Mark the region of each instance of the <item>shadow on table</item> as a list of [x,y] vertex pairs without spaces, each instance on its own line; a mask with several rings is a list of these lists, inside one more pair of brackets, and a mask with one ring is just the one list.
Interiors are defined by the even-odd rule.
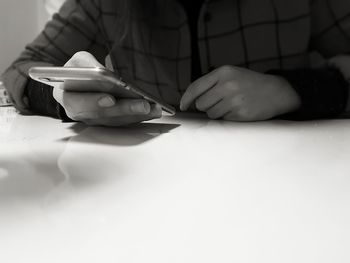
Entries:
[[178,128],[181,124],[157,123],[141,123],[132,125],[125,127],[89,127],[83,124],[74,124],[71,128],[78,134],[71,137],[61,139],[61,141],[70,142],[74,141],[75,142],[97,144],[104,144],[114,146],[134,146],[139,145],[157,137],[163,134],[169,133],[172,130]]
[[4,206],[23,205],[34,200],[39,200],[46,197],[50,192],[64,182],[66,178],[57,165],[57,161],[61,152],[53,152],[47,153],[43,152],[39,154],[33,151],[29,154],[19,154],[16,156],[9,156],[0,158],[0,208]]
[[[32,144],[24,144],[20,150],[0,157],[0,208],[10,207],[16,204],[24,204],[30,202],[40,202],[44,200],[54,202],[55,199],[64,199],[66,195],[73,195],[82,190],[90,189],[106,182],[111,179],[115,180],[124,174],[126,168],[122,161],[108,150],[109,147],[94,148],[92,144],[97,144],[103,146],[112,146],[110,149],[114,154],[113,146],[127,147],[139,145],[167,133],[181,125],[177,124],[157,123],[141,123],[130,126],[119,128],[95,127],[91,127],[81,124],[75,124],[71,127],[76,135],[60,140],[61,143],[42,145]],[[116,153],[121,152],[116,149]]]

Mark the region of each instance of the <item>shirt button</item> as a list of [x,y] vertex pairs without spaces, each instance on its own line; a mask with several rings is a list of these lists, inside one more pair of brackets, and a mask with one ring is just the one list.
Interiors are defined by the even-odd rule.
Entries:
[[212,14],[207,12],[204,14],[204,22],[210,22],[212,19]]

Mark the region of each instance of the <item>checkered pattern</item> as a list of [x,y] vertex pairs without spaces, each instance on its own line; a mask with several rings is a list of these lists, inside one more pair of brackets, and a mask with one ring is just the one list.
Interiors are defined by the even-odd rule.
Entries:
[[[134,82],[149,92],[176,106],[182,94],[190,82],[191,76],[191,40],[185,12],[180,4],[175,0],[154,0],[158,6],[158,15],[146,13],[133,17],[128,33],[122,41],[118,35],[118,24],[119,12],[117,0],[67,0],[61,9],[47,25],[44,31],[29,45],[4,76],[5,82],[8,89],[16,85],[26,85],[28,67],[35,65],[62,65],[77,51],[85,50],[91,52],[102,64],[108,54],[111,57],[117,71],[126,79]],[[327,58],[340,54],[349,53],[350,49],[350,0],[206,0],[203,5],[199,19],[198,38],[202,71],[204,74],[221,65],[238,65],[262,72],[272,69],[288,69],[309,67],[309,55],[311,51],[317,51]]]

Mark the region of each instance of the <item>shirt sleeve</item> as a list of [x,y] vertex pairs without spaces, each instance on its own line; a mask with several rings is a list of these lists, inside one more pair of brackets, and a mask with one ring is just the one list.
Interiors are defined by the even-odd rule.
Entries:
[[308,68],[304,69],[284,70],[271,70],[266,73],[281,76],[289,82],[300,98],[301,104],[300,108],[296,111],[280,117],[293,120],[304,120],[330,118],[335,118],[340,116],[344,111],[347,101],[349,85],[341,72],[337,68],[331,67],[326,67],[315,69]]
[[[314,51],[319,52],[324,58],[329,59],[341,55],[350,55],[350,1],[346,0],[311,0],[311,35],[310,48]],[[349,91],[348,96],[345,100],[345,108],[342,113],[343,116],[347,116],[350,111],[350,102]],[[349,82],[348,78],[343,74],[345,78]],[[330,90],[330,92],[334,92],[334,90]]]
[[[28,83],[28,71],[31,66],[63,66],[76,52],[84,50],[92,53],[102,64],[109,51],[105,43],[103,32],[101,28],[101,11],[97,0],[67,0],[61,8],[59,12],[53,16],[52,20],[48,22],[44,29],[34,41],[28,45],[15,62],[6,71],[2,77],[6,88],[15,103],[23,97],[25,93],[25,88]],[[40,88],[39,82],[37,86],[32,83],[30,88]],[[47,97],[46,95],[41,97]]]
[[72,121],[67,115],[63,107],[54,99],[53,94],[53,87],[42,83],[40,83],[30,79],[27,83],[25,91],[25,95],[28,99],[29,106],[32,112],[36,113],[36,114],[48,116],[61,119],[63,121]]

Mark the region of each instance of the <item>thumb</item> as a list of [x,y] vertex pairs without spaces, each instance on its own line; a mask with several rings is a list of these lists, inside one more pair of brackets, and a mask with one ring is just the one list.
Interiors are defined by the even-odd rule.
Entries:
[[104,66],[100,63],[97,60],[91,53],[85,51],[82,51],[75,53],[72,57],[64,66],[65,67],[97,67],[104,68]]

